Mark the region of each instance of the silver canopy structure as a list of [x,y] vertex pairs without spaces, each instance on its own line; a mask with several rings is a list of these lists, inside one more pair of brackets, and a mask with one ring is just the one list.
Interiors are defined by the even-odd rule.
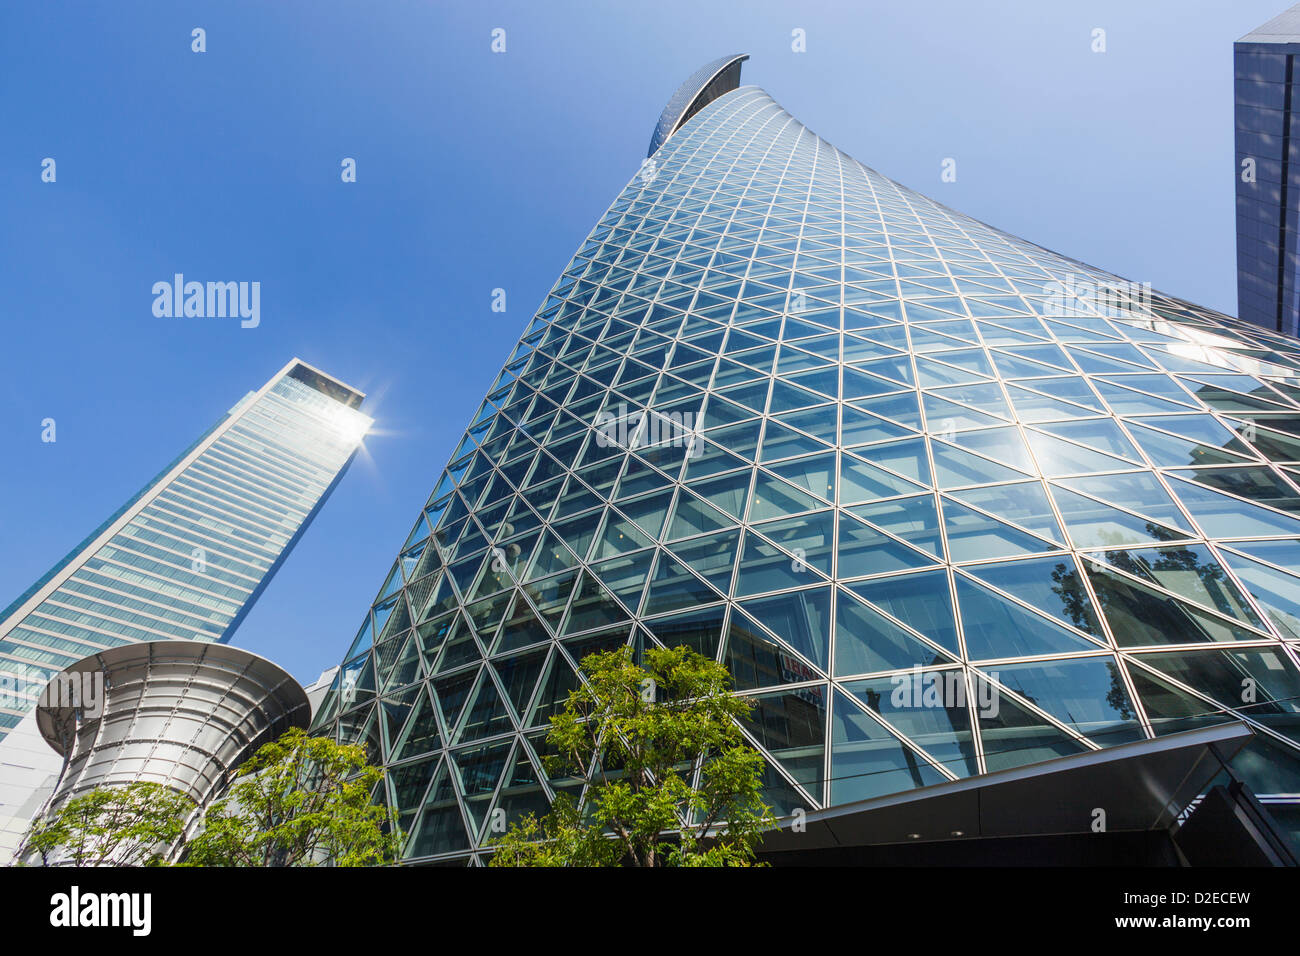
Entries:
[[184,641],[159,641],[116,647],[85,657],[56,676],[37,710],[37,727],[50,746],[64,758],[64,769],[49,806],[57,806],[74,796],[97,787],[153,781],[182,793],[204,806],[221,791],[230,774],[262,745],[292,727],[307,727],[311,710],[305,691],[292,676],[267,659],[230,645]]

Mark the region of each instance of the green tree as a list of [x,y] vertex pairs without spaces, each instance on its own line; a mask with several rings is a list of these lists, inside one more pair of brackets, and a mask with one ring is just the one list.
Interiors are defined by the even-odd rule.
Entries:
[[371,796],[384,771],[369,764],[362,746],[342,745],[324,737],[311,737],[298,728],[265,745],[237,770],[235,784],[205,813],[202,830],[188,842],[184,863],[201,866],[362,866],[386,864],[394,859],[401,843],[384,805],[373,802]]
[[749,713],[752,703],[729,694],[729,675],[721,665],[685,647],[648,650],[640,667],[627,647],[586,657],[580,665],[587,682],[570,693],[562,711],[552,717],[548,740],[555,752],[546,759],[548,772],[573,774],[588,786],[582,807],[561,793],[545,818],[527,814],[496,841],[491,866],[752,866],[761,832],[776,822],[761,798],[762,756],[745,743],[737,721]]
[[164,864],[169,851],[183,834],[186,822],[195,809],[195,803],[183,794],[154,782],[137,782],[129,785],[101,787],[74,797],[32,825],[22,855],[25,860],[37,854],[44,865],[58,863],[79,866],[135,866]]

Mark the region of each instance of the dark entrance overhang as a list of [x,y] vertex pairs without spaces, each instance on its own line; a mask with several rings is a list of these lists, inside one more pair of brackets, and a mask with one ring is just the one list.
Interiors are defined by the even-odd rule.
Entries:
[[1245,723],[1235,722],[1145,740],[812,812],[801,821],[782,819],[780,829],[765,834],[762,844],[763,855],[954,840],[1093,834],[1101,819],[1106,833],[1171,830],[1183,810],[1206,788],[1227,762],[1253,735]]

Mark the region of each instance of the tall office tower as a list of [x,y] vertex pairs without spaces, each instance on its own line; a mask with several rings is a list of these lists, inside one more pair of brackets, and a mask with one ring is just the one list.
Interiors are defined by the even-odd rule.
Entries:
[[96,651],[144,641],[175,640],[226,642],[342,476],[372,420],[358,410],[364,395],[295,358],[258,390],[247,395],[139,493],[0,614],[0,858],[13,849],[60,767],[37,731],[31,710],[49,677]]
[[1295,335],[1300,331],[1300,161],[1300,125],[1297,121],[1300,99],[1296,94],[1295,58],[1300,52],[1300,5],[1295,6],[1234,43],[1234,71],[1238,309],[1240,318],[1268,329]]
[[[1263,794],[1297,793],[1300,607],[1300,343],[1128,282],[972,220],[872,171],[809,131],[760,89],[739,85],[735,56],[696,73],[660,119],[649,156],[579,248],[506,361],[367,612],[314,725],[366,743],[382,764],[411,862],[479,858],[496,820],[541,807],[574,781],[548,779],[540,760],[549,719],[578,681],[575,665],[594,649],[687,644],[723,663],[755,706],[744,732],[765,757],[768,800],[780,814],[818,812],[871,798],[969,788],[1050,760],[1097,774],[1114,755],[1133,758],[1235,728],[1251,740],[1238,760]],[[1153,791],[1165,786],[1173,764],[1104,771]],[[1078,809],[1073,821],[1086,835],[1094,807],[1132,805],[1119,799]],[[1057,808],[1030,798],[1010,821]]]

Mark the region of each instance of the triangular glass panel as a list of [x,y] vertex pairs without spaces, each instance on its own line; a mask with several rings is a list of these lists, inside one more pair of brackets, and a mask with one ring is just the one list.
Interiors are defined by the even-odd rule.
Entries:
[[[932,433],[946,433],[966,429],[1004,424],[1000,419],[981,411],[977,411],[968,407],[936,397],[933,393],[927,392],[924,396],[926,419]],[[978,386],[965,386],[971,389]]]
[[502,627],[492,652],[496,654],[513,651],[545,640],[551,635],[521,594],[516,599],[512,610]]
[[393,808],[402,816],[409,820],[422,805],[426,792],[437,766],[436,757],[431,756],[424,759],[391,768],[388,773],[388,784]]
[[816,575],[811,574],[809,565],[797,556],[791,557],[751,529],[746,533],[740,566],[734,589],[737,596],[743,596],[800,587],[819,580]]
[[445,760],[439,768],[428,790],[428,796],[415,829],[408,839],[403,854],[403,859],[412,859],[467,849],[469,844],[458,803],[451,784],[450,773]]
[[857,454],[867,459],[872,463],[890,470],[920,484],[930,484],[930,471],[925,441],[918,437],[905,440],[873,445],[857,450]]
[[894,571],[924,567],[935,563],[929,554],[915,550],[842,513],[839,519],[839,540],[837,574],[841,579],[888,573]]
[[625,555],[591,565],[591,571],[614,596],[629,610],[638,606],[647,581],[655,554],[653,548]]
[[1115,658],[1108,656],[998,665],[994,676],[1002,684],[1103,747],[1140,739],[1145,736]]
[[546,659],[545,648],[526,653],[512,655],[492,662],[492,666],[498,675],[516,715],[524,715]]
[[964,570],[985,582],[1024,601],[1039,610],[1104,641],[1105,637],[1095,609],[1073,560],[1067,553],[1045,557],[967,565]]
[[919,431],[921,427],[921,417],[917,394],[914,390],[891,395],[855,400],[854,405],[865,411]]
[[[917,483],[906,480],[853,455],[842,453],[840,467],[840,504],[845,505],[904,495],[913,494],[922,488]],[[859,451],[869,452],[870,448]]]
[[619,509],[653,538],[657,538],[661,533],[672,499],[672,489],[618,502]]
[[1051,541],[1063,543],[1065,539],[1056,520],[1049,500],[1041,482],[1032,481],[957,491],[948,497],[1017,525],[1037,536]]
[[1059,549],[1059,545],[1036,537],[944,496],[943,501],[943,512],[950,559],[955,562],[1007,557]]
[[440,706],[444,726],[448,728],[449,733],[458,726],[460,716],[470,692],[474,684],[477,671],[472,669],[458,674],[434,680],[431,685],[434,692],[434,698]]
[[960,668],[933,671],[916,671],[879,678],[848,682],[844,686],[857,700],[882,717],[901,733],[958,777],[972,776],[978,771],[964,676]]
[[1300,674],[1285,652],[1279,647],[1229,648],[1147,654],[1140,656],[1141,662],[1196,690],[1216,702],[1248,715],[1292,739],[1297,739],[1295,717],[1300,711]]
[[831,777],[830,798],[831,804],[841,804],[904,791],[942,782],[948,779],[922,756],[906,746],[873,717],[840,691],[836,691],[831,734]]
[[459,750],[452,753],[452,761],[460,791],[464,798],[464,807],[474,832],[481,832],[491,798],[500,781],[513,744],[508,740]]
[[810,687],[749,697],[755,709],[741,722],[771,757],[775,759],[798,784],[815,796],[821,796],[825,779],[824,765],[825,753],[828,684],[819,684]]
[[[808,567],[830,578],[833,552],[834,511],[828,510],[794,518],[765,522],[756,526],[750,533],[758,532],[769,542],[776,544],[795,560],[790,571],[801,576]],[[746,561],[741,561],[741,575],[747,572]],[[811,583],[805,579],[801,583]]]
[[[759,459],[765,463],[826,450],[826,444],[770,419],[766,426]],[[813,409],[805,412],[792,413],[802,415],[813,414],[833,418],[834,412],[832,408],[829,415],[822,409]]]
[[653,541],[631,521],[611,509],[607,509],[601,531],[597,536],[589,560],[597,561],[649,546]]
[[512,761],[502,784],[486,826],[484,836],[498,836],[530,813],[538,817],[544,816],[550,808],[550,802],[540,782],[539,775],[529,759],[525,746],[520,741],[515,747]]
[[565,635],[578,633],[596,627],[605,627],[626,619],[630,616],[628,610],[622,607],[591,571],[584,572],[575,589],[569,612],[560,634]]
[[845,510],[868,521],[875,526],[941,559],[943,555],[938,516],[933,495],[928,494],[860,505]]
[[722,599],[722,595],[712,589],[688,570],[685,566],[661,550],[642,613],[647,617],[687,607],[713,603]]
[[835,639],[835,671],[836,676],[882,672],[950,662],[941,650],[924,642],[876,611],[841,590],[837,595]]
[[982,740],[987,771],[992,772],[1044,761],[1081,752],[1088,748],[1045,719],[999,691],[995,685],[976,677],[976,711]]
[[392,749],[392,760],[400,761],[440,749],[441,741],[434,708],[427,696],[427,691],[421,690],[413,708]]
[[778,817],[790,816],[797,810],[806,810],[820,805],[820,800],[812,801],[801,791],[787,780],[785,776],[770,762],[764,761],[763,771],[760,776],[761,798],[771,809],[774,815]]
[[513,730],[513,726],[504,703],[501,699],[487,667],[480,672],[479,683],[466,710],[467,715],[454,742],[465,743]]
[[815,510],[824,507],[824,503],[792,485],[759,471],[756,477],[749,517],[752,522]]
[[730,591],[733,570],[740,534],[739,529],[678,543],[671,549],[675,556],[720,592],[725,594]]
[[793,654],[781,644],[769,637],[760,627],[738,610],[734,610],[729,626],[724,661],[733,678],[733,686],[740,691],[787,683],[797,683],[817,679],[820,675],[805,662]]
[[898,575],[854,583],[848,586],[858,595],[913,629],[956,654],[959,644],[947,574],[942,568],[913,574]]
[[1135,440],[1155,465],[1169,467],[1240,462],[1241,458],[1218,449],[1129,422],[1130,430]]
[[1108,570],[1099,562],[1087,563],[1089,577],[1119,646],[1143,646],[1161,644],[1187,644],[1201,642],[1224,642],[1258,640],[1266,636],[1170,596],[1138,581]]
[[1053,484],[1051,488],[1052,495],[1065,521],[1068,534],[1075,548],[1108,547],[1174,541],[1189,537],[1188,534],[1108,505]]
[[578,559],[562,542],[560,538],[552,531],[547,531],[542,538],[534,556],[528,575],[529,581],[565,570],[577,564]]
[[379,700],[376,709],[386,755],[391,758],[402,726],[421,696],[419,688],[411,688],[402,693],[388,696]]
[[572,668],[563,654],[556,649],[552,651],[545,675],[540,684],[527,725],[531,727],[546,724],[553,715],[560,712],[568,698],[570,691],[577,689],[581,685],[577,674]]
[[376,600],[376,603],[383,601],[389,597],[403,586],[404,582],[396,563],[392,568],[389,575]]
[[718,605],[711,608],[644,621],[644,625],[664,648],[671,648],[683,645],[708,658],[716,657],[721,638],[725,605]]
[[828,668],[830,640],[830,587],[819,587],[740,603],[745,612],[824,672]]
[[986,484],[1019,480],[1023,480],[1027,475],[1006,466],[937,440],[930,441],[934,461],[935,479],[938,487],[945,490],[961,486]]
[[1142,668],[1130,666],[1129,671],[1134,686],[1146,712],[1154,733],[1159,736],[1237,720],[1235,716],[1215,705],[1194,696]]
[[1133,384],[1135,388],[1130,388],[1102,379],[1094,379],[1094,386],[1103,399],[1108,403],[1113,411],[1122,415],[1135,415],[1168,412],[1189,411],[1188,400],[1185,392],[1175,396],[1157,397],[1136,389],[1145,388],[1141,383],[1127,376],[1123,379]]
[[[668,529],[667,540],[675,540],[680,538],[719,531],[736,521],[683,488],[679,493],[675,511]],[[746,485],[748,481],[747,471],[745,475]]]
[[690,481],[687,486],[707,502],[730,516],[738,522],[744,514],[748,499],[751,471],[747,470],[707,479],[703,481]]
[[1074,474],[1114,471],[1132,467],[1132,463],[1116,457],[1093,450],[1033,429],[1026,429],[1026,437],[1044,475],[1050,477]]
[[836,455],[832,452],[827,454],[811,456],[777,463],[767,466],[769,470],[781,477],[796,484],[827,501],[835,501]]
[[973,660],[1026,657],[1096,649],[1096,645],[1053,621],[1038,615],[1002,597],[958,573],[955,580],[968,657]]
[[570,570],[558,576],[530,583],[524,587],[525,592],[540,613],[543,621],[550,626],[552,630],[558,628],[559,621],[564,611],[578,574],[577,570]]
[[578,665],[581,671],[585,659],[590,655],[606,653],[628,645],[632,630],[626,623],[592,633],[590,632],[576,638],[564,638],[562,642],[571,657]]
[[1007,388],[1008,394],[1014,406],[1017,417],[1022,421],[1028,423],[1094,416],[1099,411],[1046,395],[1028,388],[1008,383]]
[[1245,597],[1233,583],[1229,575],[1206,545],[1187,543],[1171,547],[1112,550],[1088,555],[1089,562],[1100,561],[1140,579],[1156,584],[1182,598],[1241,621],[1253,627],[1264,629],[1264,625]]
[[1300,519],[1215,491],[1172,474],[1171,486],[1178,497],[1208,535],[1215,537],[1296,535],[1300,533]]
[[912,435],[910,431],[900,426],[860,411],[849,405],[843,405],[841,409],[841,442],[846,447]]
[[[1300,578],[1256,560],[1222,549],[1224,560],[1255,599],[1283,637],[1294,640],[1300,640]],[[1232,546],[1240,550],[1251,549],[1250,543],[1239,543]],[[1295,542],[1282,542],[1294,548]]]

